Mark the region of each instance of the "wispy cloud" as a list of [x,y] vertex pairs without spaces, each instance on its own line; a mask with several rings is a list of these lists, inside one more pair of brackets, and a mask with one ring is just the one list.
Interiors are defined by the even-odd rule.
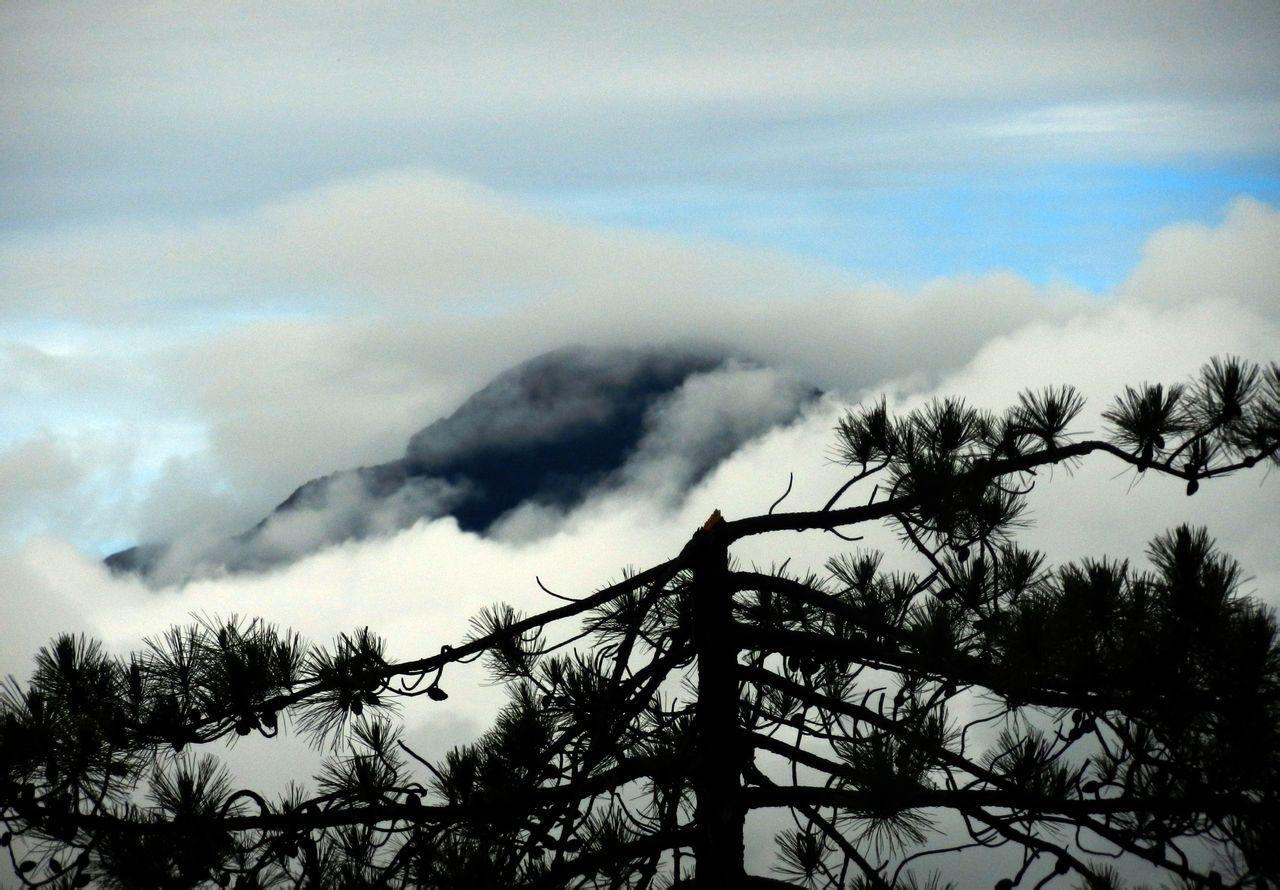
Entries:
[[664,4],[606,10],[478,4],[430,10],[311,10],[306,17],[267,8],[240,17],[191,5],[107,12],[27,3],[6,3],[0,35],[7,73],[3,92],[9,123],[2,137],[7,227],[64,223],[83,216],[157,219],[241,208],[355,173],[408,165],[445,170],[507,190],[697,186],[792,188],[819,183],[838,186],[907,169],[934,175],[1019,162],[1181,163],[1188,158],[1273,157],[1280,146],[1277,46],[1280,17],[1270,2],[1233,4],[1230,13],[1202,4],[1049,3],[1023,10],[1001,5],[772,4],[701,3],[697,13]]

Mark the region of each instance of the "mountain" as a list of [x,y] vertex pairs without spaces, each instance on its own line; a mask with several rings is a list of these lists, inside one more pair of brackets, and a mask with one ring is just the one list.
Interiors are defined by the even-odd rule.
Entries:
[[452,516],[463,530],[492,535],[520,511],[534,509],[540,524],[581,504],[594,493],[645,482],[646,475],[677,488],[694,484],[743,443],[792,418],[819,392],[793,378],[719,351],[684,349],[604,349],[573,347],[538,356],[498,376],[454,411],[412,435],[404,456],[378,465],[339,472],[304,483],[254,527],[238,535],[215,541],[178,538],[167,544],[146,544],[113,554],[104,561],[115,572],[141,574],[160,584],[229,572],[265,571],[332,545],[402,530],[421,520]]

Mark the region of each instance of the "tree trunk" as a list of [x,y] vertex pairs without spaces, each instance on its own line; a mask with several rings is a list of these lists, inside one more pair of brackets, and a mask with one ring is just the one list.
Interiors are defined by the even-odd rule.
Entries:
[[739,729],[739,694],[734,672],[738,656],[732,641],[732,600],[729,586],[727,544],[722,533],[723,523],[717,511],[694,537],[691,567],[694,576],[692,609],[694,644],[698,662],[698,697],[694,720],[698,760],[692,777],[696,798],[696,886],[703,888],[740,886],[744,878],[744,813],[740,793],[745,749]]

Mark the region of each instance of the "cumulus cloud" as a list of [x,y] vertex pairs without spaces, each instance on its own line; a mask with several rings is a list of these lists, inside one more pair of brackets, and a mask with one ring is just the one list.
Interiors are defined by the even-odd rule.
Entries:
[[[799,509],[823,502],[842,476],[829,459],[832,426],[843,404],[887,390],[897,406],[908,408],[935,394],[961,394],[983,407],[1001,408],[1023,387],[1074,381],[1093,399],[1082,426],[1097,431],[1099,413],[1120,385],[1144,379],[1181,381],[1211,354],[1234,353],[1266,361],[1277,337],[1276,321],[1229,302],[1164,307],[1119,303],[1060,324],[1033,323],[994,339],[958,368],[922,385],[913,375],[864,385],[821,400],[797,422],[750,437],[675,504],[661,487],[648,484],[667,462],[683,460],[680,449],[713,447],[726,425],[742,424],[752,434],[771,428],[777,417],[771,392],[787,392],[792,377],[766,368],[741,367],[701,376],[651,416],[650,439],[639,449],[627,484],[605,488],[564,516],[552,534],[536,541],[485,539],[460,531],[449,519],[422,524],[378,540],[334,547],[271,575],[204,580],[157,595],[126,579],[113,579],[90,560],[44,544],[26,551],[23,564],[37,572],[40,565],[60,566],[45,583],[82,591],[72,599],[107,622],[109,636],[123,645],[136,637],[141,626],[155,628],[194,609],[259,612],[323,636],[357,623],[376,625],[380,608],[431,620],[394,621],[393,633],[430,627],[432,639],[461,632],[468,607],[524,590],[522,605],[535,606],[540,595],[528,582],[536,573],[569,591],[590,589],[626,565],[661,560],[716,506],[735,517],[764,510],[785,489],[787,473],[795,473],[797,485],[782,508]],[[1241,545],[1256,573],[1274,571],[1274,555],[1264,546],[1274,526],[1258,476],[1207,486],[1193,499],[1151,480],[1109,479],[1120,467],[1099,466],[1097,475],[1060,473],[1040,484],[1044,495],[1063,493],[1037,509],[1042,523],[1028,535],[1043,535],[1047,548],[1067,558],[1116,547],[1137,554],[1153,526],[1187,517],[1219,527],[1228,546]],[[744,542],[744,557],[767,562],[795,542]],[[400,643],[407,650],[430,644],[424,635],[410,631]],[[716,415],[726,400],[744,406],[742,418]],[[811,555],[815,565],[834,543],[824,540]],[[483,565],[499,574],[477,578],[473,567]],[[455,616],[442,625],[437,619],[444,612]]]
[[465,488],[440,479],[408,479],[389,494],[372,491],[367,480],[359,473],[344,473],[319,481],[320,494],[289,509],[275,511],[248,530],[233,535],[219,534],[204,530],[186,530],[160,545],[142,544],[136,557],[140,568],[145,565],[148,583],[161,586],[183,583],[194,577],[215,576],[240,572],[261,572],[278,568],[306,555],[350,541],[383,536],[405,529],[423,518],[446,515],[452,506],[465,495]]
[[[1280,322],[1274,313],[1262,316],[1232,301],[1207,300],[1198,304],[1155,307],[1119,304],[1093,317],[1076,319],[1061,326],[1035,325],[989,344],[963,369],[944,380],[937,391],[964,395],[978,405],[993,407],[1012,404],[1019,389],[1073,383],[1091,397],[1076,426],[1094,436],[1106,433],[1101,414],[1122,387],[1146,381],[1170,384],[1188,381],[1211,355],[1238,355],[1257,362],[1275,361]],[[1161,484],[1108,461],[1093,461],[1076,471],[1055,470],[1053,480],[1040,480],[1032,505],[1041,520],[1026,532],[1026,541],[1066,560],[1109,552],[1137,560],[1154,532],[1185,522],[1209,526],[1255,577],[1256,590],[1272,602],[1280,605],[1280,557],[1271,543],[1278,528],[1271,505],[1276,480],[1265,470],[1222,480],[1189,498],[1177,484]]]
[[[585,504],[640,502],[671,515],[681,511],[689,494],[705,477],[739,449],[752,447],[757,439],[809,412],[819,393],[792,373],[754,365],[732,358],[710,370],[689,374],[677,388],[654,401],[645,412],[639,438],[628,449],[625,462],[604,475],[585,500]],[[531,544],[547,537],[582,510],[584,504],[557,505],[528,500],[499,519],[492,531],[501,541]]]
[[660,490],[676,505],[686,490],[740,446],[773,427],[791,420],[818,392],[791,374],[757,366],[706,347],[621,348],[605,349],[576,346],[544,354],[507,371],[466,400],[456,411],[412,435],[403,458],[373,466],[341,471],[306,482],[253,527],[228,536],[214,522],[170,529],[169,538],[115,554],[107,559],[113,570],[143,573],[151,585],[176,584],[196,577],[276,568],[328,546],[396,532],[424,520],[453,516],[464,530],[530,540],[548,536],[563,515],[602,490],[638,487],[652,500]]
[[445,421],[433,424],[415,434],[409,442],[405,460],[429,470],[457,459],[459,455],[494,449],[519,454],[587,429],[605,426],[622,413],[639,417],[650,409],[649,401],[673,388],[683,388],[689,375],[712,370],[725,359],[714,350],[617,348],[608,350],[576,344],[535,358],[499,376],[472,397]]
[[681,492],[747,442],[792,419],[798,406],[817,393],[791,373],[771,368],[753,367],[732,360],[728,365],[713,372],[692,376],[669,398],[656,405],[647,418],[647,431],[630,462],[621,470],[627,486],[665,493],[669,499],[678,501]]
[[1207,301],[1231,301],[1272,318],[1280,317],[1280,272],[1274,259],[1274,249],[1280,242],[1280,212],[1255,199],[1242,197],[1231,203],[1221,224],[1217,226],[1189,223],[1171,225],[1158,232],[1148,241],[1139,264],[1118,290],[1120,296],[1160,304],[1190,305]]
[[[1107,398],[1126,382],[1182,379],[1212,354],[1274,359],[1280,270],[1266,260],[1280,253],[1275,209],[1246,200],[1231,206],[1220,226],[1178,226],[1154,233],[1141,262],[1113,296],[1097,299],[1064,287],[1038,287],[1012,274],[942,278],[909,292],[832,280],[828,270],[716,249],[667,276],[642,268],[696,247],[615,230],[583,243],[582,276],[476,314],[460,304],[385,300],[361,315],[347,295],[346,317],[241,318],[219,303],[212,330],[180,325],[170,342],[164,307],[150,327],[99,316],[77,336],[35,347],[10,345],[2,393],[7,417],[47,404],[6,447],[8,475],[31,520],[0,566],[7,607],[32,617],[5,625],[2,670],[25,676],[34,649],[59,629],[90,631],[121,653],[193,613],[261,615],[321,640],[362,625],[385,631],[395,656],[419,655],[465,636],[469,615],[500,598],[530,612],[550,604],[533,577],[568,595],[593,590],[628,566],[644,566],[668,558],[715,507],[732,517],[762,512],[796,479],[783,510],[821,505],[843,478],[830,457],[831,429],[844,403],[888,392],[895,406],[909,408],[936,394],[960,394],[985,407],[1003,408],[1021,387],[1073,381],[1094,399],[1084,425],[1095,429]],[[329,547],[265,573],[201,578],[157,591],[105,571],[93,553],[77,553],[65,540],[87,532],[112,539],[187,530],[196,548],[258,520],[308,477],[399,459],[414,430],[452,411],[503,368],[568,341],[607,345],[715,342],[758,361],[698,376],[647,416],[646,438],[618,477],[575,506],[519,510],[486,539],[445,518],[412,523],[408,502],[368,516],[362,490],[339,485],[333,510],[302,511],[267,531],[260,555]],[[1280,587],[1267,485],[1258,475],[1205,486],[1195,499],[1148,479],[1121,478],[1105,462],[1040,480],[1032,505],[1038,522],[1025,539],[1059,559],[1106,553],[1138,560],[1150,535],[1179,521],[1207,524],[1269,599]],[[474,693],[405,719],[425,753],[437,753],[485,725],[502,694],[475,675],[455,674],[451,682]],[[845,545],[830,535],[746,540],[734,552],[745,564],[816,566]],[[62,254],[89,286],[93,265],[80,252],[95,237],[83,232],[46,241],[51,267]],[[245,776],[269,781],[294,752],[234,755]],[[776,426],[784,399],[808,384],[829,391],[795,421]],[[569,263],[554,258],[544,275],[532,253],[509,281],[552,282]],[[894,562],[908,559],[890,531],[869,530],[863,546],[884,546]],[[507,236],[515,240],[547,221],[527,210]],[[255,216],[242,221],[241,244],[271,235]],[[363,541],[344,540],[356,520],[387,532]],[[689,466],[718,462],[707,475],[689,474]],[[55,537],[29,540],[33,528]],[[590,417],[590,399],[574,408]]]

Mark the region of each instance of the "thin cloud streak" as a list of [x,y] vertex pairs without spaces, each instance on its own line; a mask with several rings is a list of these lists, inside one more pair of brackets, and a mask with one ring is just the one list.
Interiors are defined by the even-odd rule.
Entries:
[[930,171],[989,166],[994,159],[1168,162],[1190,156],[1273,156],[1279,147],[1280,15],[1270,3],[1234,3],[1229,14],[1202,4],[1049,3],[1021,12],[1005,5],[700,3],[697,12],[667,3],[617,10],[478,3],[421,10],[331,8],[306,14],[258,7],[248,16],[184,4],[142,9],[75,9],[21,2],[4,5],[0,43],[8,73],[2,95],[10,122],[0,139],[10,227],[36,219],[60,226],[78,216],[164,218],[239,207],[340,177],[387,167],[430,166],[512,190],[559,186],[770,181],[781,185],[907,168]]

